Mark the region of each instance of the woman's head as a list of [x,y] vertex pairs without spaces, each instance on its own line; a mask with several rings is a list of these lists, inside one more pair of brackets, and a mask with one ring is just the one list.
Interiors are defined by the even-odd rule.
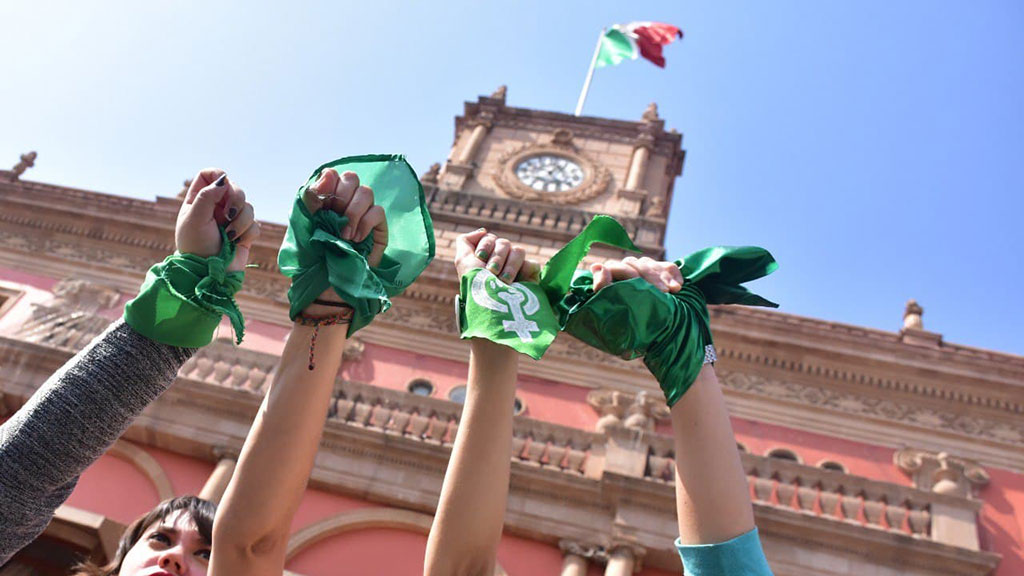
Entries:
[[111,562],[105,566],[85,565],[79,568],[75,576],[197,576],[205,576],[211,551],[213,523],[216,507],[213,503],[193,496],[168,499],[130,524],[122,537],[115,555]]

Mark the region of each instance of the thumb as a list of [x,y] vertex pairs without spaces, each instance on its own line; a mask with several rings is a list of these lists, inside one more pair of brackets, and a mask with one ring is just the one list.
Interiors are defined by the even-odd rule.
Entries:
[[235,242],[235,254],[234,258],[228,267],[228,271],[237,271],[244,270],[248,264],[251,248],[256,240],[258,239],[261,233],[261,227],[259,222],[254,222],[252,226],[240,237]]
[[228,190],[226,175],[223,175],[213,183],[201,189],[196,196],[192,204],[191,212],[198,218],[205,220],[214,218],[214,212],[216,207],[223,199]]

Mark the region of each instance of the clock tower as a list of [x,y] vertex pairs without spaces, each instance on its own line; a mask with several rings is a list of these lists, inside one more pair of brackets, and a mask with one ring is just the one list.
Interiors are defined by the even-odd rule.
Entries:
[[[652,102],[639,122],[590,117],[506,106],[506,89],[503,85],[493,94],[465,104],[464,113],[456,118],[454,143],[444,166],[436,164],[422,179],[435,223],[440,251],[451,244],[445,240],[482,225],[523,245],[543,262],[581,230],[595,214],[609,214],[623,224],[639,248],[648,256],[663,258],[666,221],[676,176],[681,174],[684,157],[680,134],[674,130],[667,131]],[[594,256],[613,257],[622,253],[604,248]]]

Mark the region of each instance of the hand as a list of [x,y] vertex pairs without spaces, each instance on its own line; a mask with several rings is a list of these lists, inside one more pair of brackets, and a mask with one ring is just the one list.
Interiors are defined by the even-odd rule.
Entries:
[[218,226],[226,226],[227,239],[235,241],[235,256],[228,268],[229,272],[243,270],[248,262],[251,247],[260,234],[260,225],[255,220],[253,206],[246,202],[244,192],[228,179],[224,171],[215,168],[201,170],[192,181],[178,215],[175,232],[176,247],[179,252],[194,254],[201,257],[209,257],[219,254],[221,249],[221,237]]
[[628,257],[621,260],[608,260],[602,264],[591,264],[590,269],[594,276],[594,291],[598,291],[616,281],[621,280],[642,277],[663,292],[671,293],[678,292],[682,287],[684,280],[678,266],[671,262],[663,261],[656,261],[648,257],[637,258],[633,257]]
[[483,227],[472,232],[458,236],[456,243],[455,267],[460,277],[473,268],[485,268],[509,285],[515,280],[528,281],[538,281],[540,268],[537,262],[525,259],[525,250],[521,247],[513,244],[508,240],[489,233]]
[[[348,223],[341,232],[341,239],[357,243],[368,236],[372,238],[373,246],[366,260],[371,267],[379,266],[388,242],[388,230],[386,217],[383,208],[374,204],[373,189],[361,185],[357,174],[348,170],[340,175],[333,168],[322,171],[319,179],[305,191],[302,200],[311,215],[320,210],[331,210],[348,218]],[[342,310],[337,307],[311,304],[302,312],[311,316],[336,315]],[[335,303],[342,301],[333,288],[328,288],[317,299]]]

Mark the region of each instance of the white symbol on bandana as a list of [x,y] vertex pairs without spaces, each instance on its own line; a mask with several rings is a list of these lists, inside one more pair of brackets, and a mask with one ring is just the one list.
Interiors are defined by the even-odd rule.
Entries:
[[[535,294],[517,282],[510,285],[499,282],[492,272],[483,269],[475,277],[471,286],[471,296],[477,304],[488,309],[503,313],[511,313],[512,320],[503,320],[503,327],[506,332],[514,332],[524,343],[533,341],[532,333],[540,331],[536,322],[527,318],[539,310],[539,300]],[[498,299],[504,302],[498,301],[488,291],[493,291]]]

